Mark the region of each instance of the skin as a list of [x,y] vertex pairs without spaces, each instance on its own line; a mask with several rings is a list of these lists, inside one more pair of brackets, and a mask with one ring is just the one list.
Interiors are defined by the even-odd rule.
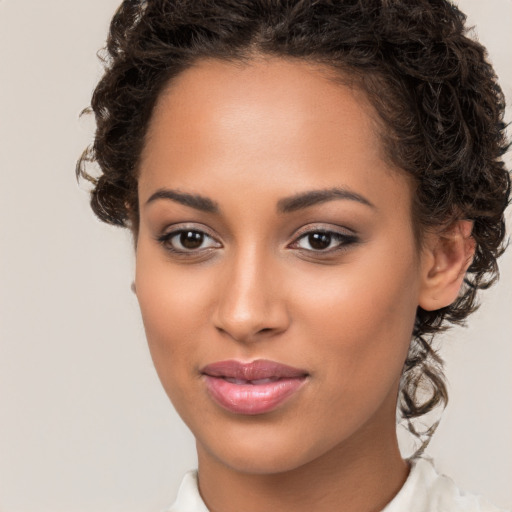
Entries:
[[[398,450],[395,427],[395,410],[400,376],[410,341],[417,305],[434,310],[454,300],[471,256],[470,223],[462,221],[436,233],[426,234],[422,251],[416,245],[411,214],[412,182],[385,160],[373,110],[362,92],[329,80],[327,70],[299,61],[256,59],[245,65],[209,60],[201,61],[177,77],[159,98],[151,120],[139,170],[140,227],[137,240],[136,291],[154,364],[169,397],[197,440],[200,491],[210,511],[333,510],[342,502],[346,511],[374,511],[382,509],[400,489],[409,471]],[[296,394],[271,412],[248,417],[224,410],[209,397],[200,369],[210,363],[230,359],[245,361],[268,359],[306,370],[309,378]],[[339,196],[284,213],[278,210],[284,199],[309,191],[343,189],[363,200]],[[217,205],[218,212],[204,211],[178,200],[176,193],[202,196]],[[188,250],[180,243],[179,228],[205,233],[197,248]],[[313,248],[308,233],[333,232],[328,250]]]

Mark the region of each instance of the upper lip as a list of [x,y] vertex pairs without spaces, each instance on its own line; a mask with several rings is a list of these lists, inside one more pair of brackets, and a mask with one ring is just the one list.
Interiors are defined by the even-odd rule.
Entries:
[[272,378],[276,379],[287,378],[302,378],[308,375],[307,371],[279,363],[274,361],[260,359],[246,363],[234,360],[219,361],[208,365],[201,369],[201,373],[209,376],[231,378],[250,381],[254,380]]

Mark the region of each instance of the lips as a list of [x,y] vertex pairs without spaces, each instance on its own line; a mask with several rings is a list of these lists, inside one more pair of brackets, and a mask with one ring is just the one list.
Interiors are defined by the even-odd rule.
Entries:
[[305,382],[308,375],[306,371],[271,361],[263,360],[257,360],[250,363],[243,363],[233,360],[217,362],[204,367],[201,371],[204,377],[208,393],[214,401],[224,409],[237,414],[253,415],[266,413],[275,409],[297,392]]

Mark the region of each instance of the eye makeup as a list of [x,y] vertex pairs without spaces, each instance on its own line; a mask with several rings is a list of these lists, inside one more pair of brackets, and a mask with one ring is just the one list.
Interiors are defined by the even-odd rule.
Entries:
[[[299,251],[313,257],[322,257],[326,255],[332,256],[333,254],[348,250],[353,245],[359,242],[359,238],[352,230],[342,231],[324,226],[326,225],[316,226],[309,225],[301,229],[294,237],[293,241],[286,246],[286,248]],[[195,225],[178,226],[169,230],[156,238],[157,242],[168,252],[172,255],[184,258],[208,254],[217,249],[223,248],[222,243],[214,236],[203,228]]]

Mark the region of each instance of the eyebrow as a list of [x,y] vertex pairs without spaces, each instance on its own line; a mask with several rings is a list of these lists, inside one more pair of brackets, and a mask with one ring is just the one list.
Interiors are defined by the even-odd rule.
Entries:
[[191,194],[168,189],[158,189],[146,202],[147,205],[157,200],[164,199],[170,200],[198,210],[210,213],[219,213],[219,208],[218,204],[209,198],[196,194]]
[[[335,188],[307,191],[285,198],[279,200],[277,204],[277,211],[280,213],[289,213],[333,200],[348,200],[357,202],[375,209],[376,207],[367,199],[361,195],[343,188],[335,187]],[[159,189],[146,201],[146,205],[161,199],[171,200],[180,204],[202,211],[210,213],[219,213],[220,209],[218,203],[207,197],[196,194],[191,194],[169,189]]]
[[370,207],[376,209],[375,205],[371,203],[368,199],[359,194],[343,188],[336,187],[334,188],[302,192],[288,198],[284,198],[278,201],[277,207],[279,212],[284,213],[289,213],[315,205],[329,201],[338,199],[354,201]]

